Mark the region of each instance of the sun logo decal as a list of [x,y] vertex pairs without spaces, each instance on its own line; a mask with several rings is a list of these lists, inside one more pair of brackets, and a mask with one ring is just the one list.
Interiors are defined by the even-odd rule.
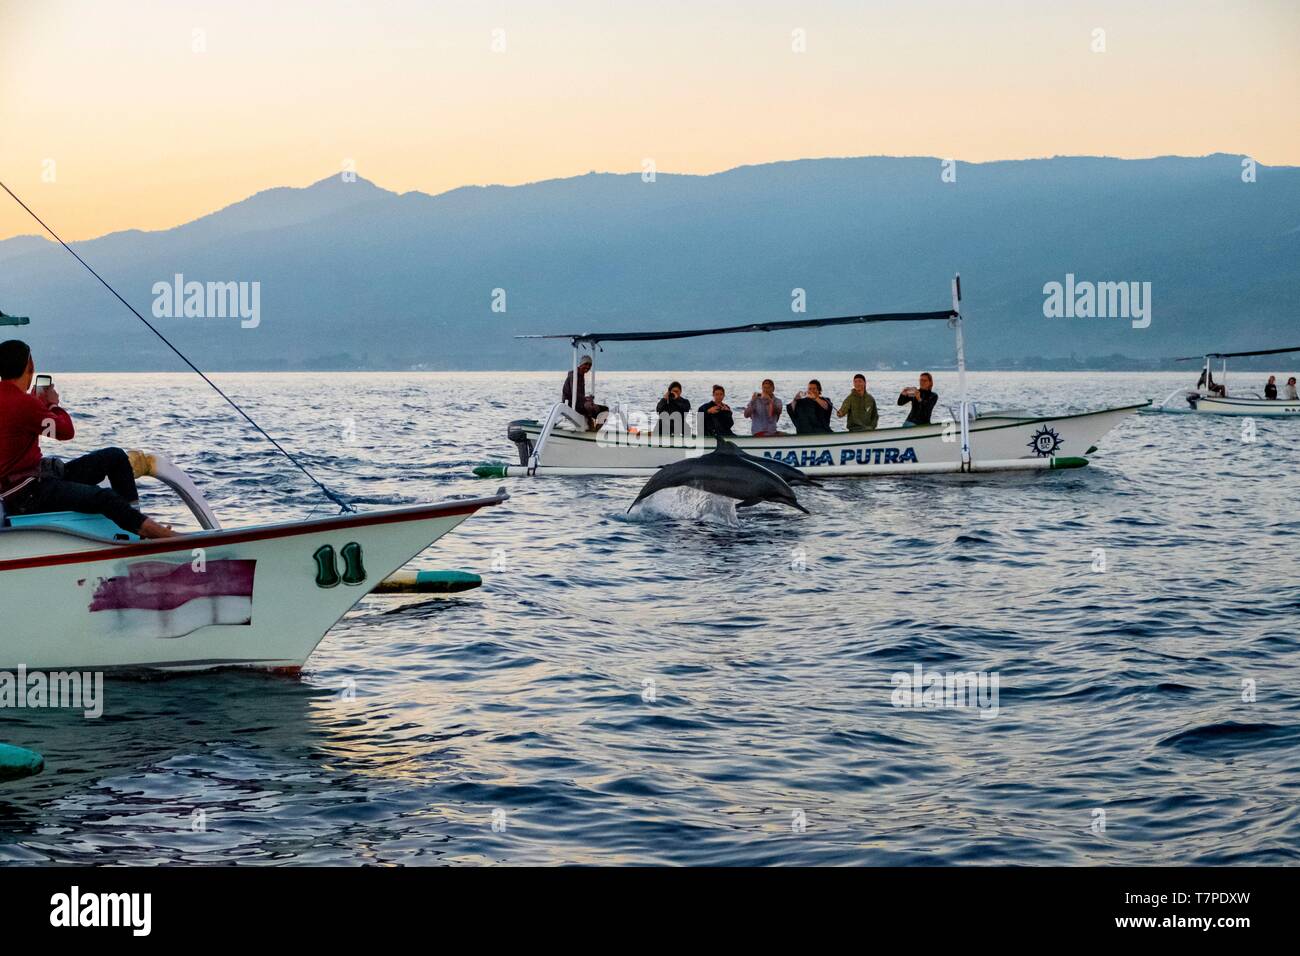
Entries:
[[1055,430],[1048,426],[1042,426],[1032,437],[1027,446],[1039,457],[1045,457],[1054,455],[1063,443],[1063,440]]

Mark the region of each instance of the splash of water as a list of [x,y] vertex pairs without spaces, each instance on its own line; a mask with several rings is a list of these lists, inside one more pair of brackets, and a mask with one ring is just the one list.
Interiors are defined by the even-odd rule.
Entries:
[[627,517],[635,521],[684,520],[709,523],[739,528],[740,523],[734,499],[689,487],[677,486],[655,492],[634,506]]

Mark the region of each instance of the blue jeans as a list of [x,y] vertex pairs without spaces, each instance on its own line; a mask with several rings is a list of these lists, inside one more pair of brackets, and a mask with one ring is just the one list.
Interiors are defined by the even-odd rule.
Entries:
[[[43,476],[15,495],[17,501],[10,501],[10,514],[33,514],[57,511],[71,511],[104,515],[128,532],[138,533],[145,517],[133,507],[138,495],[131,465],[127,455],[121,448],[105,448],[65,463],[61,477]],[[98,483],[107,478],[112,489],[100,487]]]

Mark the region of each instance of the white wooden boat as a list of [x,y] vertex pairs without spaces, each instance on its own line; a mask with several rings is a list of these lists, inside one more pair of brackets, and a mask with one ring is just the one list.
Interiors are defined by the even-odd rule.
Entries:
[[[1126,416],[1145,406],[1135,405],[1070,415],[1038,417],[996,412],[984,415],[973,409],[968,421],[969,461],[964,461],[957,420],[916,427],[879,429],[868,432],[763,437],[737,436],[728,439],[750,454],[773,458],[820,476],[861,476],[1072,468],[1084,466],[1100,438]],[[519,447],[519,465],[482,465],[474,470],[481,477],[568,475],[648,475],[666,464],[713,450],[715,441],[691,436],[675,443],[646,431],[632,434],[616,429],[594,433],[574,428],[548,428],[536,421],[511,422],[510,435]]]
[[299,670],[327,632],[354,605],[405,564],[477,511],[508,500],[504,488],[493,496],[299,521],[223,529],[188,478],[164,460],[146,456],[160,478],[178,490],[205,531],[146,542],[123,532],[105,517],[65,512],[15,516],[0,531],[0,604],[7,620],[0,634],[0,670],[182,671],[241,666],[291,672]]
[[[950,421],[915,427],[763,437],[739,436],[731,439],[748,453],[781,460],[819,476],[909,475],[936,473],[1074,468],[1084,466],[1102,436],[1127,416],[1149,404],[1144,403],[1064,415],[1035,415],[1018,412],[982,411],[967,398],[959,276],[953,279],[952,309],[925,313],[893,313],[759,323],[726,328],[634,333],[622,332],[521,336],[536,339],[568,339],[572,344],[575,381],[579,351],[608,342],[656,341],[705,335],[763,332],[894,321],[945,321],[955,330],[959,397]],[[661,437],[651,428],[638,426],[627,412],[614,409],[599,432],[588,431],[585,417],[561,401],[543,419],[510,422],[508,437],[518,449],[518,464],[486,464],[474,469],[480,477],[610,475],[648,475],[667,463],[713,450],[714,440],[704,438],[698,421],[679,438]],[[594,366],[588,387],[594,396]]]
[[[1189,413],[1254,417],[1300,417],[1300,399],[1267,399],[1257,392],[1238,392],[1228,395],[1227,382],[1227,358],[1300,352],[1300,347],[1281,348],[1227,353],[1217,352],[1198,356],[1180,357],[1176,361],[1204,361],[1201,377],[1195,389],[1179,388],[1149,410],[1153,412],[1170,413]],[[1215,358],[1221,360],[1220,380],[1216,383],[1212,376],[1212,362]],[[1212,384],[1218,386],[1222,391],[1210,389]]]

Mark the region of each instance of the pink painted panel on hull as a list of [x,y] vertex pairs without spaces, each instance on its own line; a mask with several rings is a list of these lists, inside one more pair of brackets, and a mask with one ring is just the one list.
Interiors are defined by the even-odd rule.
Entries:
[[103,579],[96,589],[89,608],[90,612],[122,610],[171,611],[195,599],[229,597],[252,598],[256,560],[226,559],[208,562],[204,570],[196,571],[190,562],[176,564],[160,561],[142,561],[130,565],[126,574]]

